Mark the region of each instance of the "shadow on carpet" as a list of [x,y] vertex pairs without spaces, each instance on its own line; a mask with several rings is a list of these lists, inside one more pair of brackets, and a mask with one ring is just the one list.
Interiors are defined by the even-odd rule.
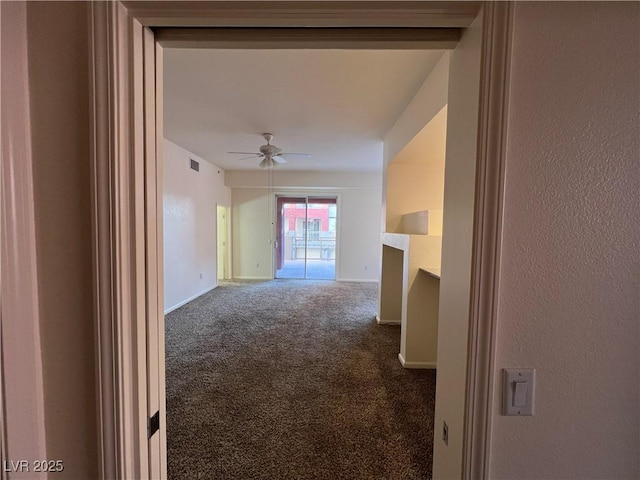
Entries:
[[377,310],[377,284],[298,280],[276,280],[265,282],[227,282],[166,316],[167,438],[169,479],[383,479],[427,479],[431,476],[435,371],[403,369],[398,361],[400,327],[377,325],[374,318]]

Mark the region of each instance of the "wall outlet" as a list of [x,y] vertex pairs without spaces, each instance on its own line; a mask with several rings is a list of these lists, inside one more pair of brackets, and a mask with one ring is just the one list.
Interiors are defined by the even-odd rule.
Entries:
[[446,446],[448,446],[448,425],[443,420],[442,435],[442,439]]

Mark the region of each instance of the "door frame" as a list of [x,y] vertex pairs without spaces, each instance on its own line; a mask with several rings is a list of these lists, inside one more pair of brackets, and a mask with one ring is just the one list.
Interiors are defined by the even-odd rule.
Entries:
[[[305,219],[308,220],[308,205],[310,199],[333,200],[333,202],[320,202],[318,203],[336,204],[336,246],[334,256],[334,277],[332,280],[338,281],[338,262],[340,223],[339,209],[340,207],[340,193],[305,192],[297,190],[289,193],[278,193],[274,194],[276,207],[275,212],[275,227],[274,238],[278,242],[274,256],[273,269],[273,278],[278,278],[276,274],[280,264],[279,260],[283,250],[283,243],[280,237],[283,227],[280,205],[284,206],[284,203],[279,200],[304,200],[306,207],[306,215]],[[305,251],[305,274],[304,279],[307,279],[306,272],[307,272],[306,263],[307,260]]]
[[[230,247],[231,247],[230,242],[231,235],[230,228],[231,223],[230,220],[231,208],[228,206],[220,203],[216,203],[216,259],[217,263],[216,268],[220,268],[219,248],[219,231],[218,212],[221,207],[224,211],[224,228],[225,232],[224,239],[225,244],[224,247],[224,253],[222,261],[223,276],[222,280],[226,280],[231,278],[231,264],[230,260],[231,256]],[[216,271],[216,278],[218,274]],[[220,281],[220,278],[216,279]]]
[[[481,6],[484,18],[481,63],[480,104],[472,262],[470,320],[464,439],[463,478],[488,478],[493,400],[497,303],[502,224],[512,10],[510,2],[297,1],[160,2],[119,1],[90,3],[90,28],[92,100],[92,194],[97,375],[100,478],[147,478],[160,468],[160,476],[166,476],[166,454],[164,437],[151,449],[147,440],[149,384],[158,383],[164,388],[164,372],[146,372],[147,326],[152,322],[159,333],[163,331],[162,309],[157,310],[162,265],[158,253],[163,228],[157,216],[157,196],[145,194],[145,179],[162,164],[155,153],[148,150],[150,137],[161,131],[161,111],[149,118],[155,99],[149,96],[150,74],[162,72],[144,37],[158,44],[149,28],[174,26],[247,27],[243,39],[230,44],[245,48],[276,48],[275,44],[310,48],[328,45],[322,28],[280,29],[276,42],[259,27],[371,27],[372,36],[364,35],[365,30],[344,33],[343,48],[423,48],[451,41],[451,30],[441,37],[412,41],[410,36],[394,36],[395,27],[466,27],[475,19]],[[164,407],[161,397],[161,435],[165,435]],[[306,42],[300,44],[300,31],[304,31]]]

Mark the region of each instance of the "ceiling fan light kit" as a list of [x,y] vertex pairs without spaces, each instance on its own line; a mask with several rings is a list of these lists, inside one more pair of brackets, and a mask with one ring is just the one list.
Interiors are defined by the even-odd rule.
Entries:
[[243,160],[257,158],[263,158],[259,165],[260,168],[272,168],[280,164],[288,163],[286,159],[294,157],[301,158],[309,158],[311,155],[304,153],[298,153],[282,152],[282,149],[270,143],[273,138],[272,133],[264,133],[262,136],[268,143],[259,147],[259,152],[227,152],[230,154],[236,154],[249,155],[239,160]]

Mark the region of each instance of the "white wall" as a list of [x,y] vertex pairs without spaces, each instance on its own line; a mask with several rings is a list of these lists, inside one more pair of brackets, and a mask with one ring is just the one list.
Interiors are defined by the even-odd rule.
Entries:
[[496,375],[505,367],[528,367],[537,369],[534,417],[500,417],[500,385],[496,385],[492,442],[491,478],[640,479],[639,304],[639,164],[640,154],[638,113],[640,106],[640,3],[592,3],[516,2],[511,82],[505,201],[505,217],[498,324]]
[[262,279],[273,279],[273,230],[270,215],[275,219],[275,202],[273,194],[300,194],[338,196],[338,246],[336,280],[378,281],[381,250],[380,239],[380,219],[381,175],[373,173],[352,174],[348,173],[294,172],[276,172],[270,204],[266,171],[236,171],[228,173],[227,184],[232,189],[232,226],[233,278]]
[[[170,311],[217,286],[217,204],[230,206],[230,191],[224,184],[224,171],[200,158],[165,138],[164,145],[163,199],[165,312]],[[190,168],[190,159],[200,162],[200,172]]]
[[380,241],[381,227],[380,223],[381,197],[381,189],[344,189],[339,192],[339,242],[337,280],[350,281],[375,281],[379,280],[382,247]]
[[[383,228],[389,227],[395,230],[393,221],[388,225],[387,205],[388,177],[388,166],[396,156],[400,154],[437,114],[447,105],[449,66],[450,53],[446,50],[409,104],[383,139],[383,151],[382,202],[381,219]],[[393,211],[390,214],[391,218],[398,213]]]
[[449,74],[449,58],[450,52],[445,51],[407,107],[384,138],[383,161],[386,166],[425,126],[447,103],[448,82]]

